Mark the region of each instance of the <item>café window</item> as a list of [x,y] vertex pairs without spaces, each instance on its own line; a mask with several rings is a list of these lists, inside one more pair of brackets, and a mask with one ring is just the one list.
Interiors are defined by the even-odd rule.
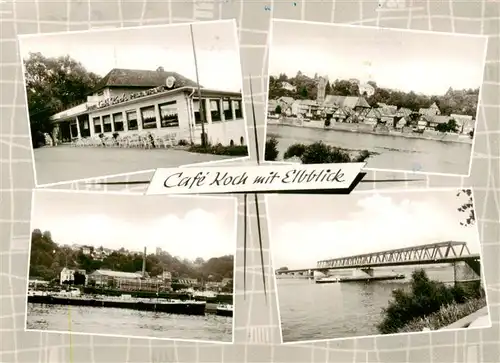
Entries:
[[233,119],[232,110],[232,105],[230,100],[228,99],[223,101],[223,107],[224,117],[226,121],[232,120]]
[[[201,125],[200,103],[199,100],[195,99],[194,99],[193,102],[193,107],[195,120],[195,124],[197,125]],[[207,123],[207,120],[205,116],[204,123]],[[202,104],[202,111],[204,111],[204,108]]]
[[112,131],[111,116],[109,115],[107,115],[102,117],[103,125],[103,132],[105,133],[110,132]]
[[242,101],[240,100],[234,100],[233,103],[234,108],[235,112],[235,115],[236,119],[240,119],[243,118],[242,111]]
[[221,120],[221,115],[220,104],[219,100],[210,100],[210,110],[212,122],[222,121]]
[[128,130],[137,130],[138,128],[137,112],[135,111],[127,111],[126,114],[127,122],[127,126]]
[[168,127],[178,127],[179,123],[177,107],[177,101],[173,101],[158,105],[159,106],[161,121],[161,128]]
[[156,122],[155,106],[151,106],[150,107],[146,107],[141,109],[142,123],[143,129],[150,129],[155,128],[157,127]]
[[94,117],[93,120],[94,130],[95,134],[99,134],[102,133],[102,129],[100,117]]
[[123,115],[121,112],[120,113],[116,113],[113,115],[114,129],[115,132],[122,131],[124,130]]

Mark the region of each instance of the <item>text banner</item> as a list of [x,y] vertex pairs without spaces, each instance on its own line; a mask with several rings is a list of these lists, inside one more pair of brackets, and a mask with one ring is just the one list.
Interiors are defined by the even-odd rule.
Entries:
[[208,194],[227,193],[297,191],[316,190],[351,190],[360,180],[360,172],[366,163],[344,163],[340,164],[312,164],[304,165],[300,164],[282,165],[247,166],[236,167],[230,166],[223,167],[183,168],[172,168],[156,169],[146,194],[150,195],[163,194]]

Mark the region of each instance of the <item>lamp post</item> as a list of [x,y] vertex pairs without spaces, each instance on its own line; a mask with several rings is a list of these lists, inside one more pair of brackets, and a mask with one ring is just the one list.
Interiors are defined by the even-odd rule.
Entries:
[[207,138],[205,132],[205,108],[202,101],[201,94],[201,89],[199,81],[198,67],[197,60],[195,44],[192,24],[190,24],[190,30],[192,45],[194,59],[196,76],[197,88],[198,97],[199,101],[199,110],[201,122],[202,137],[201,140],[202,146],[206,146],[206,140]]

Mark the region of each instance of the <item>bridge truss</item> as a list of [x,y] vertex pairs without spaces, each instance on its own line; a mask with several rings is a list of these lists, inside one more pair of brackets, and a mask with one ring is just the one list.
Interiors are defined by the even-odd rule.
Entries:
[[434,261],[437,263],[441,262],[471,259],[479,258],[479,256],[471,254],[465,242],[460,242],[448,241],[411,247],[359,255],[319,261],[317,263],[317,269],[326,268],[339,268],[360,267],[364,266],[368,267],[372,266],[414,264],[413,263]]

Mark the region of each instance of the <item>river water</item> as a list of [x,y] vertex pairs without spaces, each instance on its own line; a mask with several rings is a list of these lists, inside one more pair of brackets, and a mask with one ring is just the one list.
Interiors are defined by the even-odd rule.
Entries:
[[[347,283],[317,284],[312,280],[277,278],[278,295],[283,341],[288,342],[341,338],[379,334],[375,326],[382,320],[381,312],[383,308],[387,307],[390,300],[393,289],[408,287],[413,268],[398,268],[393,271],[405,274],[406,279],[400,280],[372,282],[368,284],[355,282]],[[454,275],[453,268],[448,266],[425,269],[429,278],[445,282],[453,282]],[[375,275],[382,273],[390,273],[392,269],[375,269]],[[350,274],[346,271],[337,275]]]
[[291,144],[298,143],[309,144],[320,140],[327,144],[338,147],[355,150],[367,150],[378,153],[368,158],[366,168],[399,170],[406,171],[468,175],[471,157],[472,145],[468,143],[450,142],[412,138],[407,138],[399,136],[367,134],[344,131],[323,130],[318,129],[267,124],[267,136],[274,136],[279,140],[278,149],[280,153],[278,159],[282,160],[284,153]]
[[204,316],[190,316],[140,311],[125,309],[86,307],[36,304],[28,303],[27,322],[27,329],[45,330],[80,333],[90,333],[111,335],[198,340],[221,342],[232,342],[232,318],[208,314]]

